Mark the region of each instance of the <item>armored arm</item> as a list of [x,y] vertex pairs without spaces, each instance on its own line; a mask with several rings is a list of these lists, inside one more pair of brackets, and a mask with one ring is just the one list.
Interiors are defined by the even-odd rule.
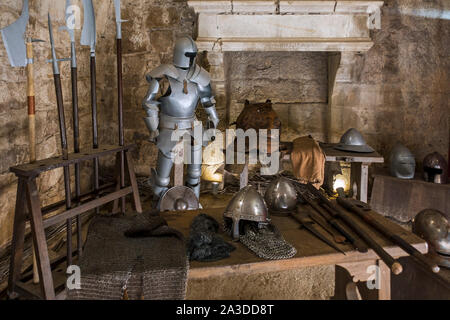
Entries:
[[213,95],[212,97],[212,92],[211,85],[209,84],[205,86],[199,85],[199,89],[200,101],[205,111],[208,115],[209,120],[214,124],[214,128],[217,128],[219,121],[219,120],[215,106],[216,101],[215,101]]
[[147,79],[150,84],[148,92],[143,102],[142,106],[146,113],[146,117],[144,117],[144,121],[147,127],[151,134],[151,138],[155,138],[159,134],[158,130],[159,120],[159,106],[160,102],[156,100],[156,98],[159,88],[159,83],[158,79],[152,78],[148,76]]

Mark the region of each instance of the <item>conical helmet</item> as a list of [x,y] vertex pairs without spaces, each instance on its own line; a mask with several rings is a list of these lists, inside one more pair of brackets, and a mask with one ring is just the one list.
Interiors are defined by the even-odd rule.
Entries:
[[410,179],[414,178],[415,170],[415,166],[416,164],[414,156],[410,151],[410,150],[403,145],[398,142],[393,148],[390,155],[389,160],[390,172],[392,176],[403,179]]
[[246,186],[237,193],[230,201],[224,213],[224,218],[231,218],[233,223],[233,240],[239,240],[239,224],[240,220],[254,221],[261,223],[267,223],[270,221],[267,207],[262,196],[258,193],[256,189],[251,186]]
[[272,181],[268,186],[266,190],[264,198],[270,212],[273,213],[286,213],[291,212],[296,209],[297,199],[297,193],[294,185],[287,179],[283,177],[281,177]]
[[351,128],[342,136],[339,144],[334,149],[345,151],[365,153],[369,153],[374,152],[374,149],[367,145],[365,140],[362,135],[357,129]]

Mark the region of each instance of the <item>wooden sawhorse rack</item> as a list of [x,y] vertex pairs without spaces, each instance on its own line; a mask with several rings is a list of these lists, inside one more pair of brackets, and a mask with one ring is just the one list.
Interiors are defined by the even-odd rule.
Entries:
[[[136,147],[135,145],[121,146],[113,146],[109,145],[79,153],[70,154],[67,160],[57,157],[41,160],[31,164],[26,164],[10,168],[11,172],[15,173],[18,178],[18,185],[15,212],[8,289],[8,296],[12,299],[16,298],[20,293],[27,294],[31,293],[26,284],[20,281],[25,235],[25,227],[28,219],[31,223],[31,231],[35,248],[42,298],[48,300],[59,299],[55,292],[45,232],[46,228],[65,221],[106,204],[114,201],[114,212],[118,211],[119,200],[129,194],[133,195],[136,212],[142,212],[137,183],[130,151]],[[47,218],[43,215],[36,180],[41,173],[55,169],[114,154],[116,154],[116,166],[117,186],[114,192],[102,196],[70,208],[60,213]],[[130,186],[120,188],[120,155],[123,151],[125,155],[125,175],[129,178]]]

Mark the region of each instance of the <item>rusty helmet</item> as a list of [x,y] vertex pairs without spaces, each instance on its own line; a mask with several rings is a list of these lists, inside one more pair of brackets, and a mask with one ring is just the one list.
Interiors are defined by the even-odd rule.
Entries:
[[446,160],[439,152],[434,152],[429,154],[424,158],[423,163],[424,179],[429,182],[432,182],[442,184],[446,184],[448,175],[448,165]]
[[252,221],[264,224],[269,223],[270,219],[266,204],[263,198],[253,186],[246,186],[233,196],[224,213],[224,218],[231,218],[233,225],[233,240],[239,240],[240,220]]

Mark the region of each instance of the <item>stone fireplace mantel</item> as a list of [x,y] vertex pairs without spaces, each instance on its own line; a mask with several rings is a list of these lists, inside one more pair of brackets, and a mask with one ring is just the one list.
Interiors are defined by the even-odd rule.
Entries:
[[342,133],[345,114],[343,106],[338,103],[339,92],[343,92],[361,70],[361,53],[367,52],[373,45],[371,30],[381,28],[381,7],[384,1],[363,1],[339,0],[335,1],[305,0],[218,0],[188,0],[188,5],[195,9],[197,16],[197,34],[196,41],[199,51],[205,51],[213,86],[218,102],[217,107],[220,116],[227,125],[231,122],[230,109],[227,105],[228,94],[227,73],[224,63],[224,53],[232,51],[291,51],[328,52],[328,110],[326,116],[326,126],[325,141],[330,142],[337,142]]
[[197,43],[199,50],[211,52],[242,51],[322,51],[345,52],[364,52],[370,49],[373,44],[370,35],[370,29],[380,29],[380,11],[383,1],[315,1],[293,0],[288,1],[232,0],[221,1],[211,0],[189,0],[188,5],[193,7],[198,16],[197,27]]

